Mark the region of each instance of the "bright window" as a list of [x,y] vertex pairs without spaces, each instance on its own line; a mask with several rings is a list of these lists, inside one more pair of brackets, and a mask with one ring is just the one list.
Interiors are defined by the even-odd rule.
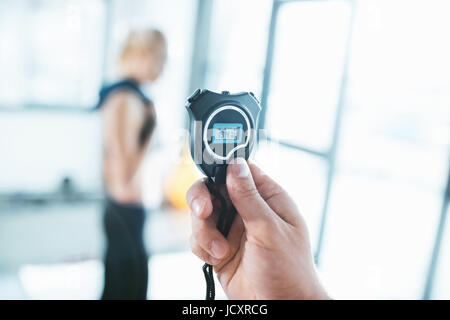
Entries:
[[251,91],[258,95],[260,94],[264,69],[267,38],[267,34],[269,26],[272,1],[268,0],[216,0],[213,4],[210,35],[209,39],[210,43],[205,83],[207,88],[216,91],[226,90],[232,92]]
[[102,79],[102,61],[104,57],[105,25],[105,2],[100,0],[86,0],[74,1],[70,0],[56,1],[48,0],[26,1],[18,1],[9,0],[0,2],[0,68],[2,72],[0,76],[0,107],[21,107],[25,105],[59,107],[91,107],[96,103],[98,89]]
[[329,148],[333,134],[335,113],[339,98],[350,17],[350,4],[345,1],[322,1],[315,3],[308,0],[283,4],[279,10],[274,45],[274,54],[266,120],[266,128],[271,132],[271,136],[290,143],[298,144],[320,151],[325,151]]
[[[259,164],[282,184],[297,202],[308,223],[313,245],[317,245],[327,184],[330,177],[331,187],[319,268],[330,294],[339,298],[422,298],[435,238],[447,175],[450,127],[450,43],[449,2],[444,0],[425,1],[421,0],[368,0],[348,1],[331,0],[327,1],[276,1],[277,17],[273,41],[272,74],[267,94],[267,111],[265,125],[273,139],[260,144],[255,157]],[[255,6],[251,22],[243,18],[250,11],[241,0],[239,10],[227,1],[216,1],[213,14],[212,43],[205,86],[213,89],[234,91],[253,90],[260,93],[265,55],[261,54],[268,42],[255,33],[255,25],[269,26],[265,6]],[[448,246],[444,245],[434,284],[446,279],[443,271],[448,264]],[[337,143],[334,172],[328,177],[329,164],[328,151],[336,137]],[[342,115],[339,135],[335,137],[336,111],[342,98]],[[441,284],[435,286],[435,297],[445,297],[447,293]],[[230,24],[230,12],[239,12]],[[344,69],[346,58],[350,64]],[[347,42],[351,30],[351,43]],[[448,237],[448,225],[444,242]]]

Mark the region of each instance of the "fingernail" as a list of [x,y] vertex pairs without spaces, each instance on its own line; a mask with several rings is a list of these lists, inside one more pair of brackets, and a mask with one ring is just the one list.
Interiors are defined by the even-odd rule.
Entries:
[[205,200],[203,199],[194,199],[192,203],[192,209],[195,215],[199,216],[202,212],[205,204]]
[[215,258],[220,259],[224,256],[226,252],[226,248],[225,247],[221,242],[217,241],[212,241],[211,246],[211,250],[212,254]]
[[235,158],[231,163],[232,168],[232,172],[236,177],[240,178],[244,178],[248,177],[249,173],[250,173],[249,168],[246,161],[242,158]]

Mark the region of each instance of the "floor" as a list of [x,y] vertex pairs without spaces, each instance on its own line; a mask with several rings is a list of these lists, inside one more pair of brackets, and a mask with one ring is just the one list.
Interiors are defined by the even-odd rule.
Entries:
[[[81,262],[58,264],[36,265],[26,265],[20,268],[17,273],[0,274],[0,299],[98,299],[101,294],[103,283],[103,266],[100,260],[89,260]],[[150,284],[148,292],[148,299],[204,299],[205,285],[202,270],[202,262],[189,252],[176,253],[155,255],[149,262]],[[217,285],[217,299],[226,299],[222,289]]]
[[[99,299],[103,285],[103,265],[101,261],[104,245],[102,225],[102,203],[93,201],[82,203],[50,203],[25,205],[5,203],[0,203],[0,299]],[[189,213],[169,210],[159,210],[148,213],[144,236],[147,248],[152,254],[149,264],[150,281],[148,299],[204,299],[205,285],[202,270],[202,262],[189,251],[190,220]],[[226,298],[221,289],[217,288],[217,298]]]
[[[387,190],[384,185],[374,189],[373,194],[386,201],[370,202],[369,195],[358,193],[354,186],[358,186],[363,190],[370,189],[356,180],[350,182],[336,178],[336,196],[332,198],[327,235],[321,264],[319,270],[323,282],[332,297],[347,299],[421,299],[437,217],[431,214],[439,211],[439,199],[432,197],[425,203],[423,196],[413,193],[400,197],[394,191],[407,188],[399,185]],[[101,261],[104,246],[101,203],[46,204],[26,206],[6,206],[0,202],[0,299],[98,299],[103,285],[103,267]],[[202,264],[189,250],[190,218],[188,213],[165,210],[150,212],[145,229],[145,240],[147,247],[153,254],[149,263],[150,281],[148,298],[153,299],[203,299],[205,292]],[[450,275],[448,267],[450,263],[450,234],[447,230],[443,243],[442,254],[437,272],[433,298],[447,300],[450,296]],[[218,298],[225,298],[219,287]],[[421,199],[412,203],[407,199]]]

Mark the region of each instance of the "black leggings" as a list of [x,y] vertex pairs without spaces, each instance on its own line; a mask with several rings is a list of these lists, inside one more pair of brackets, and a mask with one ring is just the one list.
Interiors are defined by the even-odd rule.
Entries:
[[104,275],[104,288],[101,300],[121,299],[144,300],[147,296],[148,272],[148,256],[146,252],[143,240],[143,228],[145,220],[145,209],[138,205],[127,205],[117,203],[111,200],[105,201],[104,221],[104,225],[107,242],[106,252],[104,260],[105,271]]

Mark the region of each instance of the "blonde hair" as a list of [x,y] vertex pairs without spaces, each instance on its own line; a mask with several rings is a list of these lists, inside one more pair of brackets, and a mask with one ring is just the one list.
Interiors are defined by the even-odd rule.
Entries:
[[126,40],[123,48],[119,57],[119,70],[126,70],[127,62],[130,56],[132,56],[134,52],[140,51],[143,52],[153,53],[162,47],[166,46],[166,39],[163,33],[156,29],[145,29],[147,30],[135,31],[130,32]]

